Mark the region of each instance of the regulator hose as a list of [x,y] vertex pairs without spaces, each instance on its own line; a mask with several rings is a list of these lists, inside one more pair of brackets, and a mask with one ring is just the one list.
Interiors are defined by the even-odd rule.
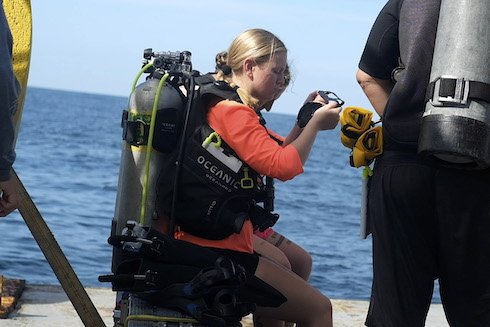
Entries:
[[[149,132],[146,152],[145,165],[145,170],[143,180],[142,198],[141,203],[140,224],[144,226],[146,223],[145,219],[146,211],[146,204],[147,200],[149,179],[150,169],[150,163],[153,144],[154,132],[155,128],[156,114],[158,107],[159,100],[162,88],[169,76],[169,73],[166,73],[161,79],[158,85],[154,101],[150,123],[150,128]],[[145,67],[149,65],[148,63],[142,70],[139,75],[146,70]]]

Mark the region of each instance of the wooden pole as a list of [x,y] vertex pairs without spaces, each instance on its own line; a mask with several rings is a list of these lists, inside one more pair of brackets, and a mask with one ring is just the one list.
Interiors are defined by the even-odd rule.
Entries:
[[[82,321],[86,327],[106,327],[102,319],[54,237],[16,173],[13,170],[13,178],[18,185],[20,200],[19,211],[59,281]],[[3,5],[14,40],[13,49],[13,66],[15,74],[21,86],[22,91],[18,98],[17,112],[13,119],[15,127],[15,144],[20,126],[26,91],[30,64],[32,40],[32,13],[30,0],[4,0]]]
[[104,323],[81,283],[53,235],[16,173],[13,170],[13,178],[17,181],[21,200],[18,209],[31,232],[59,281],[82,321],[86,327],[105,327]]

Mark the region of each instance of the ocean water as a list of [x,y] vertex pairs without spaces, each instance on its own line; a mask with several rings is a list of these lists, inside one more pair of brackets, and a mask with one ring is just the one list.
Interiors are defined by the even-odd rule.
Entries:
[[[98,275],[110,274],[112,248],[107,243],[115,205],[121,150],[121,114],[127,103],[127,98],[35,88],[28,88],[21,126],[16,148],[17,156],[14,168],[83,285],[110,288],[110,284],[98,283]],[[366,240],[359,239],[359,226],[361,170],[349,166],[349,150],[341,144],[338,129],[320,133],[305,168],[305,172],[289,182],[276,182],[276,195],[275,208],[280,217],[275,229],[310,252],[314,262],[310,283],[328,297],[342,299],[369,300],[372,274],[371,267],[372,260],[370,235]],[[0,274],[10,278],[19,278],[33,284],[59,284],[55,276],[18,211],[0,220],[1,239],[0,254]],[[267,125],[279,134],[286,135],[294,123],[295,116],[266,112]]]

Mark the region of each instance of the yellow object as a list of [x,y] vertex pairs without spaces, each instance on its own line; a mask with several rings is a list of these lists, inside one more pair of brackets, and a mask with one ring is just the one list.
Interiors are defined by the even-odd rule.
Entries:
[[342,113],[340,117],[341,131],[341,141],[343,144],[345,146],[352,149],[358,138],[367,130],[371,127],[372,120],[373,114],[371,111],[358,107],[347,107]]
[[383,150],[383,142],[382,127],[378,126],[368,130],[361,135],[355,144],[352,152],[351,163],[352,167],[359,167],[368,165],[372,162],[374,158],[382,154]]
[[215,148],[216,147],[221,147],[222,141],[221,137],[220,136],[217,132],[213,132],[203,141],[202,146],[202,147],[207,148],[211,144],[214,139],[218,142],[214,143]]
[[244,167],[243,171],[244,173],[244,178],[241,179],[241,185],[242,189],[250,189],[254,187],[254,183],[252,178],[249,177],[249,172],[248,167]]
[[149,135],[146,150],[145,166],[145,170],[143,178],[143,183],[142,196],[140,216],[140,224],[145,225],[146,223],[145,219],[146,215],[146,205],[148,194],[148,190],[149,182],[151,157],[153,149],[153,144],[154,132],[156,120],[156,115],[158,107],[159,99],[161,92],[166,80],[168,79],[169,75],[167,72],[161,79],[158,85],[155,98],[151,115]]
[[26,92],[31,56],[32,34],[32,16],[30,0],[4,0],[3,4],[5,12],[11,31],[13,38],[13,64],[14,72],[19,82],[22,89],[18,99],[17,111],[14,117],[15,135],[14,145],[15,144],[20,126],[20,125]]

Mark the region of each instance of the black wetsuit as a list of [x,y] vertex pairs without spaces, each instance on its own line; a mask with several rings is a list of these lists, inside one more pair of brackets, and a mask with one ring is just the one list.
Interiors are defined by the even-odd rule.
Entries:
[[383,125],[385,140],[385,150],[383,155],[377,158],[369,192],[369,209],[370,225],[373,235],[373,285],[370,306],[366,326],[401,327],[415,327],[424,326],[427,312],[431,302],[434,280],[439,279],[441,297],[449,322],[453,327],[490,326],[490,169],[473,171],[443,168],[416,153],[421,119],[425,106],[425,92],[429,79],[440,4],[440,0],[390,0],[381,12],[372,29],[359,65],[360,69],[372,76],[383,79],[390,79],[391,72],[401,63],[406,67],[395,85],[386,106],[383,116]]
[[12,53],[13,41],[11,32],[5,14],[3,6],[3,1],[0,1],[0,182],[9,180],[11,176],[11,167],[15,159],[15,152],[13,147],[15,135],[14,126],[12,118],[17,107],[17,99],[20,92],[20,86],[14,73],[12,63]]

